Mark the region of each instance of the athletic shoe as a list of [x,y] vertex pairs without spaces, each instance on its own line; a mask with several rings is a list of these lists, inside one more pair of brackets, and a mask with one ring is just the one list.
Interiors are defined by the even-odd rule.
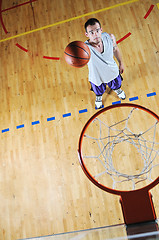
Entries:
[[102,96],[96,96],[95,104],[95,108],[98,109],[102,108],[103,107],[102,102]]
[[114,90],[117,94],[120,99],[124,100],[126,97],[125,92],[120,88],[116,90]]

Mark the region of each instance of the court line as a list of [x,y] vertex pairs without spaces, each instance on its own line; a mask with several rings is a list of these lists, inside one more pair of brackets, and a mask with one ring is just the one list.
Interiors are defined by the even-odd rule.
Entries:
[[147,97],[155,96],[156,94],[156,92],[151,92],[153,93],[149,93],[148,92]]
[[[127,34],[116,42],[118,45],[120,43],[131,35],[130,31],[128,34]],[[59,59],[61,58],[57,57],[43,56],[44,59],[53,60],[61,60]],[[15,44],[17,47],[26,52],[28,52],[28,50],[20,45],[21,44],[16,43],[18,44]]]
[[1,12],[2,4],[2,0],[0,0],[0,22],[5,33],[7,34],[8,32],[6,28],[5,27],[2,16]]
[[136,97],[129,98],[129,101],[134,101],[139,99],[137,95]]
[[149,15],[153,9],[154,7],[154,5],[151,5],[149,9],[144,17],[145,20]]
[[22,124],[17,126],[16,125],[16,129],[24,128],[24,124]]
[[28,52],[28,50],[20,45],[21,44],[16,43],[18,44],[15,44],[17,47],[26,52]]
[[[156,95],[156,92],[152,92],[145,95],[148,97],[151,97]],[[80,114],[88,112],[88,109],[83,109],[78,111],[79,113]],[[137,95],[136,97],[129,98],[129,101],[134,101],[139,99]],[[55,117],[49,117],[48,119],[47,117],[47,122],[54,121],[55,119]],[[62,117],[65,118],[71,116],[71,113],[65,113],[67,114],[63,114]],[[25,125],[23,124],[16,126],[16,129],[20,129],[25,127]],[[9,130],[11,129],[7,128],[0,131],[3,133],[5,133],[11,131]],[[36,125],[41,123],[40,122],[39,120],[37,121],[31,122],[32,125]],[[120,99],[119,101],[113,102],[112,101],[112,105],[116,104],[120,104],[121,103]],[[102,108],[104,108],[104,105],[102,105]],[[98,110],[97,108],[94,109]]]
[[47,121],[51,121],[55,120],[55,117],[51,117],[47,118]]
[[67,114],[63,114],[63,118],[71,116],[71,113],[65,113]]
[[55,60],[60,60],[60,58],[59,57],[55,57],[43,56],[44,59]]
[[117,102],[112,102],[112,105],[119,104],[122,102],[120,101],[115,101]]
[[[118,44],[127,38],[132,34],[130,32],[116,42]],[[44,59],[53,60],[61,60],[59,59],[61,58],[57,57],[43,56]],[[28,52],[28,50],[20,45],[20,44],[17,43],[16,46],[20,48],[22,50],[26,52]]]
[[26,32],[16,35],[3,39],[0,40],[0,42],[4,42],[12,39],[22,37],[20,36],[25,36],[25,35],[37,32],[41,30],[47,29],[54,26],[61,25],[61,24],[69,22],[75,20],[88,16],[94,14],[109,10],[118,7],[130,4],[131,3],[133,3],[138,1],[140,0],[132,0],[128,1],[121,3],[108,7],[101,9],[88,13],[78,16],[74,17],[64,20],[48,25]]
[[41,123],[40,122],[39,120],[37,121],[32,122],[32,125],[36,125]]
[[84,110],[79,110],[79,114],[84,113],[88,111],[87,109],[82,109]]
[[9,131],[9,128],[5,129],[4,130],[3,128],[2,133],[4,133]]
[[123,37],[117,41],[115,42],[118,44],[127,38],[131,35],[131,32],[130,32]]
[[32,1],[25,2],[21,4],[14,6],[11,7],[6,9],[1,10],[1,12],[3,12],[14,9],[15,8],[25,5],[29,3],[31,3],[36,1],[38,0],[30,0]]

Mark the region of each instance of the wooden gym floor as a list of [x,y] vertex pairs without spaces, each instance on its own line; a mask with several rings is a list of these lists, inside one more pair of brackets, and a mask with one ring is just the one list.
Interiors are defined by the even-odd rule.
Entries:
[[[58,233],[122,223],[123,219],[118,197],[104,192],[93,185],[85,176],[79,164],[77,153],[79,136],[83,126],[90,116],[96,112],[94,108],[95,95],[90,91],[87,66],[77,69],[69,66],[64,60],[63,55],[64,49],[69,42],[76,40],[86,41],[83,25],[88,18],[95,17],[100,20],[104,31],[114,34],[119,42],[118,45],[121,51],[125,65],[123,88],[127,97],[124,102],[133,102],[144,106],[159,114],[159,49],[158,45],[159,33],[158,29],[159,17],[159,0],[89,0],[34,0],[28,2],[24,0],[0,0],[1,13],[0,21],[1,25],[0,30],[0,140],[1,149],[0,160],[0,239],[10,240],[48,235]],[[105,107],[119,100],[115,94],[107,89],[103,98]],[[159,200],[156,187],[153,191],[154,195],[154,203],[157,215],[159,217]]]

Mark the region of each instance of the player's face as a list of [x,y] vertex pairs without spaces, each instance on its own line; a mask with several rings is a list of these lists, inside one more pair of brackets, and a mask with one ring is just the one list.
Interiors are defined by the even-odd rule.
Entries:
[[95,43],[93,44],[98,44],[101,40],[102,29],[99,24],[100,23],[95,23],[95,25],[88,25],[87,30],[88,31],[84,34],[88,37],[89,37],[90,42]]

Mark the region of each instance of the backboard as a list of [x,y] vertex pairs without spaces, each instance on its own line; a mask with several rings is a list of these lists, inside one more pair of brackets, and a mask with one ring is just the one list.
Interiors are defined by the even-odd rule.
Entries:
[[110,226],[106,226],[97,228],[82,230],[65,233],[51,235],[40,237],[30,238],[24,239],[27,240],[127,240],[131,239],[136,240],[152,240],[157,239],[159,240],[158,221],[158,220],[154,222],[149,222],[140,224],[136,224],[128,226],[124,224],[114,225]]

